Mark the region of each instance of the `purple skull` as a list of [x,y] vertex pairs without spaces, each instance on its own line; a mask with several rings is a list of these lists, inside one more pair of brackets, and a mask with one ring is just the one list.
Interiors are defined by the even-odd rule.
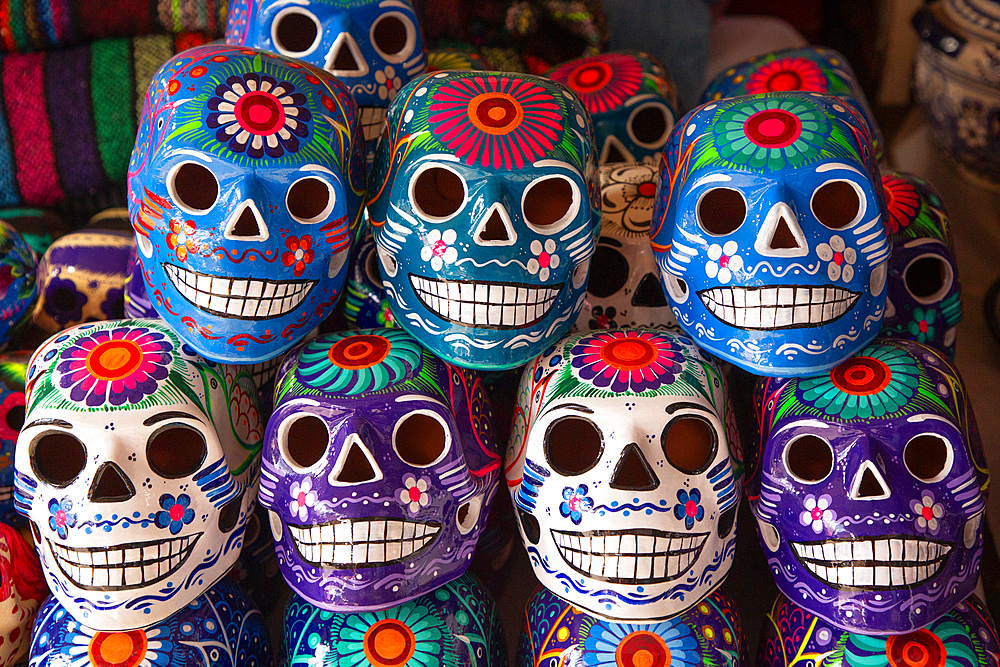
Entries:
[[916,342],[892,339],[876,341],[826,374],[802,378],[760,380],[755,404],[761,431],[761,457],[746,487],[768,562],[780,590],[803,608],[846,630],[867,633],[902,633],[925,625],[944,614],[972,592],[978,576],[982,551],[982,520],[989,477],[973,415],[959,373],[941,353]]
[[385,609],[427,593],[461,575],[468,567],[499,481],[500,461],[488,400],[480,379],[473,373],[441,362],[401,329],[372,329],[323,336],[293,349],[278,372],[274,411],[267,428],[260,501],[267,508],[282,573],[294,591],[316,605],[336,612]]

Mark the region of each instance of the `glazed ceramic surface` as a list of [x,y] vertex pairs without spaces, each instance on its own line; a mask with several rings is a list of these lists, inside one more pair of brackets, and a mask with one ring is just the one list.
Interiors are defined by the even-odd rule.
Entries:
[[30,519],[49,587],[62,606],[82,623],[104,630],[125,630],[155,624],[187,605],[227,572],[240,553],[247,518],[256,496],[263,426],[251,377],[236,368],[211,364],[199,357],[159,320],[120,320],[73,327],[41,345],[28,364],[25,423],[15,453],[15,507]]
[[906,633],[891,635],[847,632],[810,613],[781,596],[775,601],[763,625],[756,665],[760,667],[785,667],[798,660],[828,667],[995,667],[1000,650],[994,623],[985,605],[974,595],[960,602],[946,614],[925,626]]
[[825,374],[804,378],[760,380],[755,399],[761,431],[761,458],[746,487],[768,565],[780,590],[803,608],[848,631],[870,633],[908,633],[942,616],[972,592],[978,576],[982,551],[982,521],[989,476],[971,408],[956,370],[943,354],[914,341],[881,339]]
[[395,318],[391,310],[384,283],[380,274],[379,261],[373,236],[365,235],[360,240],[356,248],[346,287],[344,314],[346,320],[351,326],[362,329],[373,328],[392,328],[396,326]]
[[138,257],[138,246],[134,243],[130,249],[126,266],[128,274],[124,297],[124,304],[125,316],[132,319],[159,318],[159,314],[153,306],[148,295],[143,266]]
[[548,667],[555,664],[561,667],[737,667],[747,663],[745,642],[737,611],[731,600],[720,591],[716,591],[685,612],[659,623],[617,623],[595,617],[557,597],[548,590],[539,589],[529,601],[525,614],[525,622],[514,667]]
[[0,220],[0,350],[5,346],[10,335],[27,319],[37,295],[36,272],[37,259],[33,251],[16,230],[6,222]]
[[665,291],[680,325],[700,346],[751,373],[785,376],[803,375],[830,369],[870,341],[879,331],[884,310],[887,267],[891,246],[884,226],[885,202],[866,124],[836,97],[790,92],[732,98],[703,105],[685,116],[674,131],[663,162],[651,237]]
[[57,598],[51,596],[39,611],[32,638],[29,666],[37,667],[273,667],[274,658],[261,614],[236,586],[223,580],[187,604],[171,616],[144,627],[128,631],[101,631],[81,623],[61,605]]
[[573,335],[561,341],[527,366],[522,376],[506,463],[506,476],[530,562],[540,582],[563,599],[591,613],[613,619],[642,620],[669,618],[689,609],[721,583],[733,561],[736,544],[735,523],[743,468],[720,369],[686,336],[639,328]]
[[19,525],[24,523],[24,518],[14,510],[14,464],[15,444],[25,419],[25,377],[31,352],[15,352],[0,355],[0,521],[8,524]]
[[268,424],[259,502],[268,509],[281,570],[292,589],[312,604],[335,611],[385,609],[424,594],[463,573],[468,566],[499,481],[500,461],[487,396],[476,374],[442,363],[401,329],[375,329],[322,336],[292,351],[279,369],[274,412]]
[[397,323],[440,358],[467,367],[494,371],[524,364],[568,331],[581,309],[600,220],[593,133],[585,108],[570,90],[540,77],[490,72],[438,72],[410,83],[390,107],[387,136],[380,142],[370,182],[369,211],[388,297]]
[[426,73],[450,70],[467,70],[484,71],[494,69],[482,55],[473,51],[456,48],[440,48],[427,50]]
[[642,162],[654,164],[658,161],[679,113],[678,93],[668,74],[660,63],[647,54],[638,52],[612,52],[575,59],[562,64],[550,71],[547,76],[573,90],[580,98],[591,115],[594,125],[600,164]]
[[299,341],[331,312],[344,283],[353,231],[361,217],[364,188],[363,143],[355,105],[346,87],[328,73],[303,63],[256,50],[213,44],[191,49],[169,60],[155,75],[149,89],[129,169],[129,208],[147,289],[159,314],[196,352],[216,362],[251,364],[276,357]]
[[6,667],[22,663],[28,651],[32,629],[39,606],[48,594],[38,557],[33,547],[12,526],[0,523],[0,640],[0,666]]
[[893,244],[893,251],[890,258],[885,316],[882,325],[883,334],[893,337],[908,338],[934,347],[954,359],[957,326],[962,317],[961,289],[947,210],[939,194],[932,185],[911,174],[883,172],[883,186],[889,215],[886,219]]

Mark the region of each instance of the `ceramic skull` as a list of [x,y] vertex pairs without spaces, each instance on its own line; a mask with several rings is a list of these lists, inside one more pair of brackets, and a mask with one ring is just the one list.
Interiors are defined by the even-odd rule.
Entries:
[[883,185],[889,215],[887,221],[893,244],[888,276],[886,308],[882,329],[886,335],[919,341],[936,348],[954,359],[957,326],[962,316],[961,289],[947,212],[939,193],[927,182],[911,174],[883,172]]
[[50,339],[37,350],[28,365],[25,424],[20,433],[15,454],[15,506],[30,521],[50,590],[80,623],[106,630],[123,630],[154,624],[185,606],[226,573],[239,556],[247,518],[256,496],[262,428],[254,385],[247,374],[232,367],[212,365],[193,353],[161,320],[117,320],[73,327]]
[[717,366],[686,337],[659,330],[637,328],[576,334],[561,341],[524,368],[506,461],[506,475],[524,543],[537,578],[544,586],[577,607],[603,617],[628,620],[664,619],[688,609],[721,583],[733,561],[736,542],[735,525],[742,468],[722,376]]
[[0,219],[0,350],[6,345],[10,336],[28,319],[37,295],[36,272],[37,259],[32,249],[12,226]]
[[601,233],[592,263],[598,269],[591,273],[584,305],[576,324],[577,330],[588,330],[627,327],[644,327],[661,328],[681,332],[663,292],[656,263],[648,241],[657,185],[657,169],[652,164],[607,164],[599,168],[602,210]]
[[279,370],[273,415],[268,423],[260,497],[261,504],[268,509],[280,567],[291,588],[311,603],[335,611],[384,609],[419,596],[462,574],[469,564],[499,481],[500,465],[488,400],[480,380],[473,373],[444,364],[400,329],[371,329],[321,336],[290,353]]
[[397,323],[440,358],[470,368],[498,370],[522,365],[569,330],[581,308],[600,219],[593,135],[587,111],[571,91],[540,77],[505,73],[449,71],[431,74],[408,84],[390,109],[386,135],[380,141],[372,174],[369,210],[386,290]]
[[343,285],[353,231],[361,216],[364,187],[363,148],[356,107],[346,87],[329,74],[307,64],[252,49],[213,44],[184,51],[162,66],[149,86],[129,171],[129,210],[150,295],[157,312],[195,351],[213,361],[248,364],[279,356],[319,324],[334,307]]
[[23,524],[23,518],[14,510],[14,463],[15,445],[25,417],[25,377],[31,352],[15,352],[0,355],[0,522],[17,525]]
[[761,457],[746,487],[769,566],[781,591],[800,606],[842,628],[861,633],[903,633],[919,628],[945,613],[971,593],[978,577],[982,547],[982,521],[989,475],[969,403],[958,372],[942,354],[915,341],[878,340],[827,373],[804,378],[760,380],[755,396],[761,432]]
[[575,59],[562,64],[550,71],[546,76],[568,87],[579,96],[593,119],[597,144],[600,148],[599,163],[657,162],[678,116],[679,104],[677,90],[662,65],[648,54],[637,52],[611,52]]
[[371,235],[365,235],[360,240],[356,248],[349,276],[347,281],[344,311],[345,318],[351,326],[363,329],[384,327],[391,328],[396,326],[395,319],[391,311],[379,267],[379,261],[374,240]]
[[36,612],[48,593],[37,555],[32,546],[13,527],[0,522],[0,640],[0,666],[7,667],[21,663],[28,649]]
[[885,204],[878,167],[871,153],[867,127],[856,110],[835,98],[814,93],[772,93],[721,100],[696,108],[678,123],[664,157],[650,238],[665,291],[680,325],[700,346],[751,373],[781,376],[802,375],[829,369],[869,342],[878,332],[884,311],[886,274],[891,245],[884,224]]

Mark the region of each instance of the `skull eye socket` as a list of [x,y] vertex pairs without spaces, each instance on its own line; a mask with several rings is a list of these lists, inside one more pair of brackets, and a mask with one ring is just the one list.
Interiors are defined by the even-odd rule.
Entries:
[[590,274],[587,291],[596,298],[607,298],[618,292],[628,282],[629,272],[629,265],[627,260],[621,252],[609,246],[613,243],[617,244],[615,240],[602,238],[595,251],[592,263],[601,269]]
[[911,439],[904,448],[903,459],[907,469],[914,477],[924,482],[937,482],[944,478],[951,470],[953,458],[952,446],[940,436],[933,434],[920,434]]
[[747,208],[743,195],[738,191],[730,188],[718,187],[708,191],[701,196],[697,206],[697,219],[700,226],[710,234],[718,236],[728,235],[740,228],[746,218]]
[[464,179],[454,171],[443,166],[433,165],[419,171],[411,181],[410,190],[411,201],[416,211],[422,217],[433,222],[442,222],[452,217],[461,210],[465,201],[467,189]]
[[932,254],[924,254],[911,261],[904,270],[904,281],[907,289],[913,298],[920,303],[927,304],[941,301],[950,290],[954,280],[954,275],[951,265],[938,255]]
[[307,224],[316,223],[326,219],[332,210],[335,202],[335,195],[330,185],[323,180],[313,177],[307,177],[298,180],[290,187],[286,195],[286,205],[290,214],[296,221]]
[[575,183],[563,176],[556,175],[541,178],[533,182],[525,191],[522,198],[522,213],[527,223],[537,231],[547,234],[552,234],[562,229],[576,216],[580,206],[579,190]]
[[426,467],[440,460],[446,451],[449,439],[444,424],[435,416],[428,412],[421,412],[410,413],[397,423],[393,435],[393,444],[396,452],[405,463],[417,467]]
[[597,426],[587,419],[574,416],[568,416],[555,420],[547,429],[544,439],[544,449],[546,458],[554,470],[564,476],[574,476],[589,471],[600,461],[603,451],[603,436]]
[[640,106],[633,111],[628,121],[627,129],[631,137],[637,144],[649,149],[660,149],[666,141],[673,126],[673,117],[669,109],[660,103],[652,102]]
[[13,405],[7,412],[4,417],[8,429],[16,433],[23,427],[26,412],[24,405]]
[[29,456],[32,468],[38,478],[55,487],[60,488],[67,486],[75,480],[86,466],[87,458],[86,446],[72,434],[61,432],[46,432],[31,442]]
[[390,62],[400,62],[410,55],[414,48],[415,36],[415,28],[413,22],[404,15],[393,12],[382,15],[373,25],[370,34],[372,43],[376,50],[382,57]]
[[368,279],[380,290],[384,290],[384,284],[378,267],[377,254],[374,247],[368,254],[365,261],[365,269]]
[[796,480],[805,483],[815,483],[824,480],[832,472],[834,464],[834,453],[832,447],[826,440],[814,435],[803,435],[792,441],[787,447],[784,455],[786,468]]
[[694,416],[685,416],[674,419],[666,425],[661,436],[661,445],[668,462],[680,471],[690,474],[698,474],[705,471],[714,459],[718,446],[715,430],[707,420]]
[[314,51],[319,42],[321,34],[321,27],[319,21],[312,13],[300,8],[290,8],[278,13],[272,25],[271,36],[277,51],[284,55],[293,56],[301,56],[306,55]]
[[162,477],[170,479],[184,478],[194,474],[202,465],[207,455],[207,445],[203,434],[194,428],[184,424],[169,424],[153,433],[147,443],[147,460],[152,470]]
[[215,204],[218,198],[219,190],[219,185],[213,173],[203,165],[193,162],[183,162],[173,169],[168,176],[167,183],[169,194],[178,204],[181,209],[189,213],[200,214],[210,210]]
[[811,206],[812,213],[820,223],[829,228],[836,230],[845,229],[861,218],[864,212],[864,204],[857,187],[849,181],[839,180],[828,182],[820,186],[812,195]]
[[299,469],[307,469],[312,467],[324,457],[329,444],[329,432],[324,422],[318,417],[311,415],[304,415],[293,420],[279,437],[281,441],[281,452],[288,463],[293,467]]

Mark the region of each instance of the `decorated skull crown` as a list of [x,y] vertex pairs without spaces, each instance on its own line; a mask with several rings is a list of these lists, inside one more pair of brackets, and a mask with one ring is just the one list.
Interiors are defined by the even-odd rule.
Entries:
[[135,231],[146,289],[157,312],[196,352],[213,361],[247,364],[268,360],[289,349],[330,314],[346,278],[349,247],[364,206],[364,150],[356,106],[346,87],[331,75],[308,64],[255,50],[214,44],[190,49],[170,59],[154,76],[146,94],[144,109],[129,168],[129,214]]
[[544,586],[577,607],[604,618],[643,621],[668,618],[689,609],[721,583],[732,564],[736,545],[735,521],[743,470],[723,378],[718,367],[686,337],[659,330],[637,328],[585,333],[564,338],[525,368],[518,395],[506,467],[506,478],[517,513],[519,526],[534,572]]
[[878,166],[872,154],[867,125],[854,108],[833,97],[810,93],[772,93],[721,100],[700,106],[678,122],[664,156],[650,238],[665,291],[681,327],[704,349],[752,373],[781,376],[803,375],[828,370],[866,344],[878,333],[884,311],[886,276],[891,244],[884,226],[885,206]]
[[26,417],[15,452],[15,507],[30,520],[48,585],[64,607],[80,622],[102,630],[123,630],[155,624],[185,606],[226,573],[239,556],[246,522],[256,497],[263,426],[258,413],[256,390],[249,376],[233,367],[212,365],[197,355],[160,320],[121,320],[75,326],[50,339],[35,352],[27,371]]
[[569,330],[581,308],[600,220],[593,132],[586,109],[571,91],[545,78],[507,73],[450,71],[430,74],[408,84],[390,108],[385,136],[380,141],[370,181],[369,211],[386,290],[396,322],[441,359],[469,368],[500,370],[523,365]]
[[982,522],[989,476],[973,415],[957,370],[940,352],[911,340],[878,340],[825,374],[801,378],[760,380],[756,393],[757,420],[761,428],[761,455],[746,488],[768,563],[779,589],[799,606],[848,631],[868,634],[909,632],[938,618],[970,594],[977,582],[982,551]]
[[335,612],[385,609],[429,592],[462,574],[468,567],[499,481],[500,463],[486,392],[476,374],[441,362],[401,329],[373,329],[322,336],[291,351],[279,370],[273,415],[268,423],[260,496],[261,505],[268,509],[280,567],[291,588],[313,604]]

